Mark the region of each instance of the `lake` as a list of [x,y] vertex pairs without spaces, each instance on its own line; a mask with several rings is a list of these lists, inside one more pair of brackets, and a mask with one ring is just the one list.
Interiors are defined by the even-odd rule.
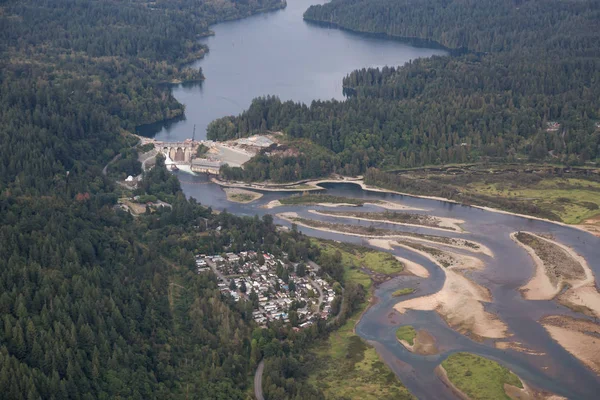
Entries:
[[355,69],[366,67],[399,66],[415,58],[446,54],[445,50],[415,47],[403,42],[361,35],[308,23],[302,19],[303,12],[316,1],[310,0],[290,0],[285,9],[257,15],[244,19],[219,24],[212,27],[215,35],[201,40],[209,46],[209,53],[202,59],[194,63],[193,68],[202,67],[206,80],[196,85],[177,85],[173,87],[173,94],[177,100],[186,106],[185,119],[141,127],[139,133],[154,137],[159,140],[174,141],[192,137],[194,124],[197,139],[206,139],[206,127],[212,120],[229,115],[236,115],[247,109],[254,98],[267,95],[276,95],[282,99],[308,103],[314,100],[343,99],[341,79]]

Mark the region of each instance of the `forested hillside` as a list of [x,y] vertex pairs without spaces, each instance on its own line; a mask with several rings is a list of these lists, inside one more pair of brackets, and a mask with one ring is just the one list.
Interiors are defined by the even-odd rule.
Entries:
[[[581,165],[596,161],[600,155],[600,34],[600,2],[596,0],[577,1],[533,0],[520,2],[487,0],[479,1],[454,0],[450,1],[335,0],[323,5],[313,6],[304,14],[306,19],[362,32],[434,40],[449,48],[467,48],[467,54],[417,60],[397,68],[367,69],[351,72],[343,82],[348,101],[317,101],[309,106],[280,101],[271,97],[258,99],[239,117],[215,121],[209,129],[209,137],[220,139],[267,130],[283,130],[293,138],[306,138],[335,153],[322,175],[334,171],[347,174],[364,173],[369,167],[413,166],[487,160],[500,161],[533,160]],[[297,164],[291,158],[286,164]]]
[[[126,132],[139,123],[156,121],[183,112],[161,82],[202,78],[201,71],[185,69],[182,64],[207,50],[195,42],[211,23],[283,5],[278,1],[237,2],[229,1],[86,1],[72,0],[28,1],[2,1],[0,12],[0,394],[6,399],[137,399],[198,397],[198,393],[208,393],[215,399],[245,399],[255,363],[271,340],[255,331],[248,304],[232,302],[220,295],[213,276],[201,277],[192,272],[194,252],[221,252],[225,247],[265,249],[276,253],[298,247],[298,257],[308,257],[311,244],[298,233],[278,234],[271,219],[238,218],[225,213],[215,216],[207,209],[185,199],[177,182],[160,163],[146,176],[140,190],[171,199],[173,208],[135,217],[115,209],[119,192],[112,181],[101,174],[102,167],[115,155],[136,143]],[[205,232],[221,226],[218,237]],[[277,332],[285,339],[286,329]],[[318,335],[318,329],[305,335]],[[284,351],[277,347],[272,354]]]

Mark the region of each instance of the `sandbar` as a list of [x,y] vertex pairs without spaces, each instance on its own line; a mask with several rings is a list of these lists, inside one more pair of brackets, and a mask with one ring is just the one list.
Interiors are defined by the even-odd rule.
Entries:
[[407,341],[402,339],[397,340],[408,350],[416,354],[423,355],[434,355],[439,353],[439,350],[436,345],[436,340],[430,333],[425,330],[420,330],[416,331],[416,335],[413,341],[414,345],[410,345]]
[[[549,251],[553,251],[550,256],[545,256],[548,260],[543,260],[535,249],[517,239],[517,233],[512,233],[511,238],[520,246],[526,250],[535,263],[535,273],[528,283],[520,289],[525,299],[532,300],[550,300],[555,298],[560,303],[578,312],[594,317],[600,317],[600,294],[596,288],[594,275],[586,260],[569,247],[550,239],[528,232],[523,232],[548,246]],[[561,294],[561,292],[566,285],[567,289]],[[560,266],[552,265],[554,261]]]
[[252,202],[262,197],[264,194],[252,191],[238,188],[223,188],[229,201],[234,202],[245,204]]
[[[344,214],[341,213],[337,214],[324,213],[317,210],[309,210],[310,213],[329,217],[351,219],[358,220],[381,223],[386,223],[404,226],[421,227],[429,229],[445,231],[453,231],[459,233],[464,233],[465,231],[459,226],[465,221],[447,217],[429,216],[433,219],[437,220],[438,226],[425,225],[425,224],[408,223],[390,220],[369,218],[356,215]],[[368,216],[369,213],[363,213]]]
[[570,353],[581,361],[599,376],[600,374],[600,326],[589,321],[590,320],[577,319],[565,316],[549,316],[544,318],[540,321],[543,327],[547,330],[551,337],[555,340]]
[[[507,336],[507,326],[495,315],[486,311],[483,303],[492,301],[489,290],[464,276],[463,271],[470,269],[481,269],[485,266],[481,261],[473,257],[452,253],[448,254],[455,262],[446,268],[431,254],[409,248],[410,250],[415,251],[426,257],[439,266],[444,273],[446,278],[443,287],[439,292],[429,295],[399,302],[394,307],[401,315],[408,310],[437,311],[452,328],[463,334],[472,334],[477,337],[488,338],[503,338]],[[400,242],[395,244],[404,247]]]
[[[296,212],[286,212],[277,214],[277,217],[297,225],[325,232],[335,233],[366,238],[399,239],[406,241],[421,243],[437,246],[449,247],[476,253],[481,253],[494,258],[493,252],[488,247],[476,242],[460,238],[456,238],[441,236],[439,238],[449,239],[451,242],[440,242],[417,236],[410,236],[406,233],[400,231],[385,235],[369,234],[352,232],[334,229],[322,226],[314,226],[298,220],[301,218]],[[323,222],[315,220],[318,224]],[[354,227],[352,224],[348,227]]]

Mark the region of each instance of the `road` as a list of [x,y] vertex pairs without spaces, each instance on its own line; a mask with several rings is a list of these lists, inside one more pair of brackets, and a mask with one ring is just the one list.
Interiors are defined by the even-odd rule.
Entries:
[[105,165],[102,171],[102,173],[105,177],[107,174],[107,169],[109,166],[111,164],[121,158],[121,154],[119,153]]
[[138,160],[142,165],[142,171],[146,171],[146,163],[151,160],[158,154],[158,150],[154,149],[150,151],[142,154],[138,154]]
[[207,264],[211,269],[217,276],[221,281],[225,283],[229,283],[230,281],[231,280],[227,278],[216,268],[216,264],[215,263],[211,261],[207,261]]
[[317,308],[320,309],[320,307],[324,299],[324,294],[320,285],[315,282],[309,277],[307,275],[307,278],[313,287],[315,287],[319,293],[319,298]]
[[254,378],[254,390],[255,396],[257,400],[264,400],[263,392],[262,387],[262,377],[264,369],[264,360],[261,360],[257,367]]

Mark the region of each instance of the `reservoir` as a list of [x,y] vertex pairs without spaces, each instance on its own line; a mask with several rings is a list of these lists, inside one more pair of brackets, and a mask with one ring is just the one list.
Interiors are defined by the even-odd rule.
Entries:
[[342,78],[354,70],[365,67],[398,66],[416,58],[447,53],[441,49],[420,48],[398,41],[360,35],[307,23],[301,18],[308,6],[319,3],[313,0],[289,0],[285,9],[249,17],[245,19],[222,23],[211,27],[216,34],[201,40],[209,46],[209,53],[202,59],[191,65],[195,68],[201,67],[206,78],[203,82],[191,85],[178,85],[173,87],[173,96],[186,107],[184,120],[153,124],[140,128],[140,133],[165,141],[177,141],[192,137],[194,124],[196,127],[196,139],[204,139],[207,125],[215,119],[229,115],[236,115],[247,109],[253,99],[260,96],[275,95],[284,100],[291,100],[308,104],[315,100],[343,99],[342,88]]
[[[537,350],[532,354],[497,348],[491,340],[478,341],[457,333],[434,311],[410,311],[401,315],[392,310],[396,300],[390,295],[394,290],[408,286],[414,277],[399,276],[381,285],[373,292],[379,301],[365,313],[356,328],[356,333],[369,342],[412,393],[421,399],[450,399],[456,397],[435,375],[434,368],[450,354],[459,351],[472,352],[501,362],[534,387],[574,399],[596,398],[600,390],[600,378],[554,341],[537,321],[545,315],[578,315],[552,301],[524,301],[518,290],[533,275],[534,265],[527,253],[510,239],[510,233],[521,230],[548,234],[586,258],[596,277],[600,276],[600,239],[570,227],[436,200],[367,191],[350,183],[322,184],[330,195],[389,200],[422,210],[425,214],[464,220],[469,237],[488,247],[496,256],[484,258],[485,268],[469,275],[474,281],[489,289],[492,300],[484,306],[506,323],[511,340]],[[301,15],[315,0],[290,0],[286,9],[212,26],[215,36],[202,39],[211,49],[205,58],[194,63],[193,67],[202,67],[206,80],[199,84],[173,86],[173,94],[186,108],[185,119],[141,127],[140,133],[166,141],[179,141],[190,137],[196,125],[196,139],[204,139],[207,125],[216,118],[238,114],[249,107],[251,100],[257,96],[276,95],[285,100],[309,103],[314,100],[343,99],[341,82],[343,77],[356,68],[401,65],[415,58],[444,54],[444,50],[411,46],[407,43],[360,35],[306,23]],[[223,190],[204,176],[194,176],[177,171],[185,194],[214,209],[250,216],[293,211],[306,218],[315,218],[308,210],[323,207],[289,206],[268,210],[261,206],[291,193],[266,192],[260,200],[247,204],[229,203]],[[398,324],[411,324],[432,334],[438,342],[442,351],[438,355],[423,356],[409,352],[394,339]],[[444,284],[445,277],[440,268],[424,257],[396,246],[391,252],[422,265],[430,272],[429,278],[420,279],[419,291],[405,298],[424,296],[438,292]],[[301,227],[301,231],[312,236],[362,244],[366,244],[363,238]],[[408,228],[381,223],[374,226],[402,231]],[[364,206],[364,211],[377,211],[377,206]],[[423,233],[441,234],[422,228],[416,228]],[[277,223],[289,226],[288,222],[276,218]]]

